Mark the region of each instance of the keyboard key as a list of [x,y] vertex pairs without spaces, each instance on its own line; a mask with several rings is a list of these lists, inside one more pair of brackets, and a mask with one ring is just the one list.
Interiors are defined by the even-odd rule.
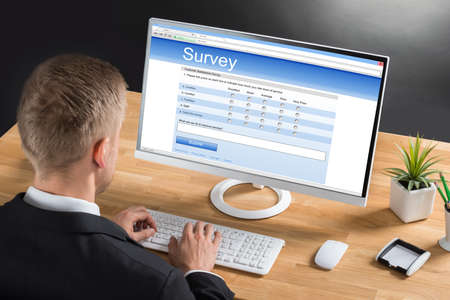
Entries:
[[245,240],[247,235],[245,233],[241,232],[239,232],[237,238],[238,240],[243,241]]
[[235,251],[234,251],[230,249],[223,249],[222,247],[221,251],[225,254],[234,255]]
[[230,249],[235,250],[237,250],[241,248],[242,243],[238,242],[232,242],[234,243],[230,243]]
[[167,246],[169,241],[165,239],[157,238],[153,237],[155,238],[152,238],[151,242],[157,244]]
[[258,263],[257,268],[260,269],[264,268],[266,261],[262,260]]
[[245,265],[249,265],[250,261],[249,259],[244,258],[240,258],[238,261],[239,264]]

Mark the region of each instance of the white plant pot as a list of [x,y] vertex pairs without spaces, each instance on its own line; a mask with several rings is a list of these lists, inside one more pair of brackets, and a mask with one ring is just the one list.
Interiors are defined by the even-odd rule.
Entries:
[[406,223],[424,219],[428,217],[432,213],[436,192],[436,188],[434,184],[427,188],[423,188],[418,190],[409,191],[395,179],[391,179],[390,206],[391,209],[402,221]]

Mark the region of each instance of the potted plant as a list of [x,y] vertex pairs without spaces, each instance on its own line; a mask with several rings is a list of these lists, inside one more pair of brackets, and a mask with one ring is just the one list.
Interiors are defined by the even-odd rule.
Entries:
[[386,174],[392,177],[391,183],[390,200],[390,208],[403,222],[407,223],[427,218],[432,213],[436,192],[436,188],[433,182],[434,180],[429,178],[430,175],[439,173],[439,170],[429,168],[441,160],[436,156],[430,157],[431,152],[437,146],[429,144],[424,146],[421,152],[422,140],[417,133],[415,141],[409,140],[408,150],[402,146],[396,145],[401,154],[405,169],[395,168],[388,168],[384,170]]

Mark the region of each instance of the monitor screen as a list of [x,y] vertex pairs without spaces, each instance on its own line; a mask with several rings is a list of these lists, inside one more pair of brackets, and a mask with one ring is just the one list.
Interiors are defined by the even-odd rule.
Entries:
[[247,174],[358,196],[365,197],[371,168],[388,58],[359,52],[246,33],[155,19],[150,20],[137,150],[201,165]]

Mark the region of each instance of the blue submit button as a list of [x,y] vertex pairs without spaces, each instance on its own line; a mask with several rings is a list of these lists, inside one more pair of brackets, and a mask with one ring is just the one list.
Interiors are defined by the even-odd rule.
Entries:
[[217,151],[217,144],[199,140],[180,136],[176,136],[176,143],[179,144],[195,147],[207,150],[213,151]]

